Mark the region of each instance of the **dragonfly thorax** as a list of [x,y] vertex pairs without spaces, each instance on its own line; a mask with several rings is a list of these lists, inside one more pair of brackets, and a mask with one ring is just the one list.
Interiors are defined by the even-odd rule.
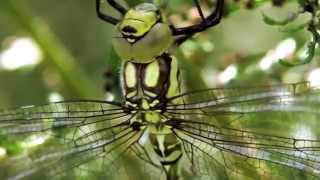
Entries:
[[125,98],[127,104],[135,108],[146,110],[152,109],[155,110],[163,110],[167,102],[168,98],[172,97],[178,94],[179,89],[178,74],[177,60],[167,54],[164,54],[151,63],[147,63],[141,64],[142,63],[125,62],[123,65],[121,77],[122,77],[122,84],[123,94]]
[[172,133],[164,129],[163,125],[166,120],[159,114],[166,110],[165,109],[167,103],[167,99],[177,94],[178,92],[178,86],[177,79],[178,73],[175,61],[177,61],[166,54],[161,57],[157,58],[157,60],[150,63],[143,64],[139,63],[125,62],[123,66],[122,78],[123,94],[126,100],[126,105],[132,109],[137,114],[131,122],[132,125],[137,125],[139,122],[141,126],[147,124],[148,127],[152,127],[152,133]]

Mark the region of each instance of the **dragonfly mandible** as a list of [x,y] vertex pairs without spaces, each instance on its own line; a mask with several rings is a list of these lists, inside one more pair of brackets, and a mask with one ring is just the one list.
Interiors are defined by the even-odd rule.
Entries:
[[43,106],[34,106],[13,110],[1,111],[0,116],[0,135],[13,138],[24,137],[30,134],[47,136],[49,137],[43,148],[36,150],[27,156],[9,159],[2,163],[1,178],[10,179],[130,179],[241,179],[252,178],[269,179],[281,177],[281,174],[275,174],[275,168],[280,169],[280,173],[287,171],[292,175],[314,178],[319,177],[320,163],[320,140],[288,137],[244,129],[246,121],[285,121],[287,117],[298,120],[302,117],[315,118],[319,115],[319,92],[309,86],[308,82],[270,86],[211,89],[183,93],[179,85],[179,75],[178,60],[167,52],[170,47],[181,43],[193,35],[219,23],[221,18],[224,0],[217,0],[215,9],[209,16],[205,17],[197,0],[193,1],[198,10],[201,20],[198,24],[187,27],[177,28],[169,24],[160,8],[153,3],[143,3],[129,9],[114,0],[106,1],[123,15],[122,20],[102,13],[100,9],[100,0],[95,0],[98,17],[109,23],[114,24],[117,30],[113,42],[116,51],[124,61],[121,73],[121,84],[124,99],[122,102],[89,100],[58,102]]

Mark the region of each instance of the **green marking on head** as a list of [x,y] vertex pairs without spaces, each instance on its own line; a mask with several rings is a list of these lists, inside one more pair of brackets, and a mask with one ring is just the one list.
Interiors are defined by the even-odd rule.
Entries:
[[125,15],[122,21],[120,22],[119,27],[120,31],[125,35],[131,36],[140,37],[147,33],[158,20],[159,19],[159,15],[157,12],[157,8],[152,4],[143,3],[128,11]]
[[154,4],[146,3],[142,3],[131,9],[126,13],[124,17],[117,26],[116,36],[113,41],[114,48],[118,54],[123,60],[130,61],[138,63],[148,63],[152,61],[157,57],[164,53],[172,45],[173,39],[169,25],[164,22],[166,21],[162,18],[160,10]]

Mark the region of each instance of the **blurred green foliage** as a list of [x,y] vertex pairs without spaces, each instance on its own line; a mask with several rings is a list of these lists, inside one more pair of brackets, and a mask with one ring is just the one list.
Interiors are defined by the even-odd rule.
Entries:
[[308,20],[302,24],[298,25],[295,27],[287,28],[283,28],[283,30],[281,31],[287,32],[291,32],[293,33],[300,30],[305,30],[309,31],[312,37],[310,41],[311,42],[308,42],[305,48],[306,54],[306,56],[300,60],[299,59],[294,62],[287,62],[283,60],[278,61],[282,64],[286,66],[290,66],[303,65],[311,62],[314,57],[317,43],[318,44],[320,44],[320,34],[319,30],[320,26],[320,8],[319,3],[318,1],[306,0],[302,0],[298,1],[299,6],[296,11],[295,11],[288,13],[287,17],[281,20],[276,20],[264,14],[263,13],[263,18],[264,22],[270,25],[281,26],[285,26],[290,23],[296,20],[299,16],[303,14],[308,13],[310,16]]
[[[113,27],[101,21],[96,17],[94,9],[95,1],[80,1],[68,0],[62,3],[31,0],[27,3],[20,0],[3,0],[0,7],[0,24],[1,28],[0,39],[2,50],[6,49],[10,41],[14,38],[29,36],[34,39],[44,53],[43,61],[40,65],[32,68],[24,68],[13,71],[0,71],[0,82],[7,85],[0,89],[0,107],[9,107],[30,104],[39,104],[47,102],[47,96],[49,92],[56,91],[60,93],[67,99],[81,98],[102,99],[104,80],[103,74],[107,70],[112,70],[115,79],[117,79],[121,61],[113,51],[111,45]],[[263,22],[262,12],[270,14],[274,17],[280,17],[293,9],[297,8],[297,3],[293,1],[288,2],[280,7],[271,6],[269,1],[256,1],[255,9],[247,9],[245,4],[241,2],[227,2],[226,12],[227,15],[219,25],[200,34],[174,51],[178,57],[186,78],[184,78],[190,89],[207,87],[208,83],[204,84],[204,79],[215,81],[214,77],[207,76],[203,79],[203,73],[208,72],[212,75],[223,70],[231,64],[236,64],[238,68],[238,75],[228,84],[265,84],[304,80],[305,76],[290,78],[284,77],[286,73],[293,71],[307,73],[311,66],[316,66],[320,62],[316,60],[312,63],[302,67],[297,67],[293,70],[275,64],[270,70],[262,71],[254,67],[265,54],[275,48],[280,41],[287,38],[294,38],[297,43],[297,52],[309,39],[308,31],[301,31],[294,33],[283,33],[276,28],[268,25]],[[185,22],[175,22],[183,19],[174,18],[180,15],[188,17],[188,10],[192,5],[192,1],[171,1],[166,9],[176,25]],[[117,15],[110,7],[103,3],[106,12]],[[129,1],[131,6],[142,1]],[[214,83],[209,86],[217,86],[219,83]],[[203,85],[192,84],[196,81]],[[318,59],[318,53],[316,53],[314,59]],[[230,8],[236,6],[240,8]],[[119,88],[114,85],[114,89]],[[49,77],[51,81],[47,82]]]

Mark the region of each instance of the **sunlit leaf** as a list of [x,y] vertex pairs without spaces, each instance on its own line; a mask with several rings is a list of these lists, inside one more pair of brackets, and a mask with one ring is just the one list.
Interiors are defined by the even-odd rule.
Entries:
[[314,56],[316,44],[316,41],[313,40],[309,42],[306,47],[306,57],[300,61],[298,60],[297,60],[293,62],[289,62],[281,59],[280,61],[279,59],[279,63],[285,66],[291,67],[294,66],[306,64],[312,61],[312,60]]

